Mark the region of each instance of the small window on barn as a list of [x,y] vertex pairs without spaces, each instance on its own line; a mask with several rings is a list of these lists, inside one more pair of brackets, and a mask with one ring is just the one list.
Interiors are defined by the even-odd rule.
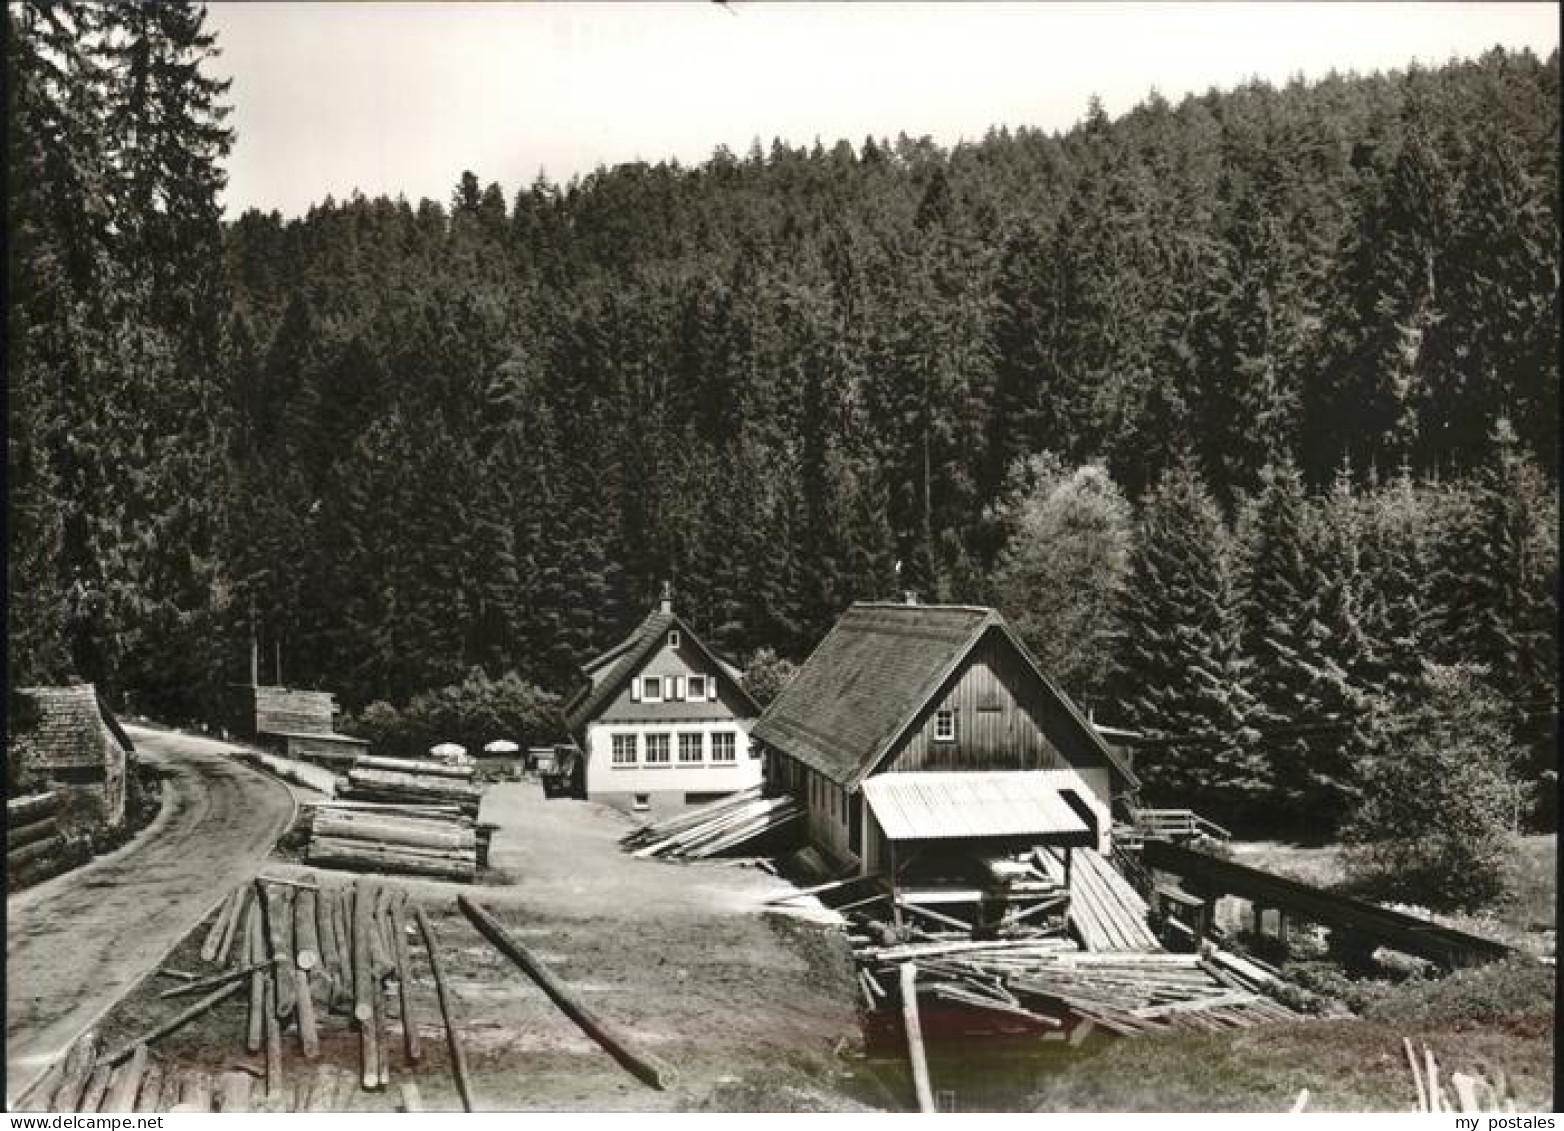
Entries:
[[637,736],[633,734],[614,734],[612,738],[612,766],[627,766],[635,764],[637,759]]
[[692,701],[703,701],[707,699],[707,690],[706,677],[702,675],[690,675],[688,679],[688,687],[687,698]]
[[649,702],[661,702],[663,697],[663,680],[659,677],[641,677],[642,700]]
[[936,710],[934,722],[934,741],[951,742],[956,741],[956,718],[954,710]]
[[670,742],[669,735],[665,733],[657,734],[645,734],[645,762],[647,766],[666,766],[670,764]]
[[668,634],[668,647],[675,649],[680,648],[681,640],[680,633],[678,629],[671,629]]

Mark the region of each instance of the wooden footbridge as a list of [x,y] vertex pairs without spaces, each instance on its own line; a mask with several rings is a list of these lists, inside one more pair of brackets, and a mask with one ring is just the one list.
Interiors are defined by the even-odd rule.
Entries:
[[1204,902],[1202,931],[1212,920],[1216,899],[1227,896],[1247,901],[1254,907],[1257,926],[1267,909],[1279,912],[1279,929],[1285,934],[1287,919],[1311,921],[1330,928],[1351,944],[1369,949],[1382,946],[1425,959],[1447,968],[1498,960],[1517,952],[1504,944],[1319,888],[1225,859],[1158,837],[1147,837],[1141,848],[1141,863],[1151,871],[1176,875],[1185,891]]

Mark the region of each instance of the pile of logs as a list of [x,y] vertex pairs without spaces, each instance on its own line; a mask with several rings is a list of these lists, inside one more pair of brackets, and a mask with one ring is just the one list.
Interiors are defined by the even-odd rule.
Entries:
[[747,844],[765,835],[788,827],[803,820],[804,812],[792,797],[762,798],[759,785],[666,820],[645,825],[622,838],[620,844],[638,858],[655,857],[674,859],[706,859]]
[[[421,1104],[411,1074],[423,1055],[413,996],[409,916],[405,893],[369,883],[326,887],[315,881],[262,878],[234,890],[217,908],[205,930],[199,958],[218,972],[203,975],[164,967],[158,973],[176,983],[161,994],[173,1011],[166,1020],[116,1047],[103,1047],[90,1031],[23,1097],[27,1108],[54,1112],[261,1111],[328,1111],[347,1106],[356,1088],[380,1092],[390,1084],[392,1060],[400,1059],[409,1076],[401,1082],[401,1106],[413,1111]],[[247,998],[244,1056],[218,1075],[163,1063],[153,1050],[158,1042],[230,998]],[[446,992],[435,937],[421,909],[414,909],[441,1005],[460,1092],[471,1111],[471,1088]],[[357,1030],[358,1072],[322,1060],[322,1047],[338,1050],[353,1041],[349,1030]],[[295,1036],[298,1056],[315,1065],[291,1083],[285,1076],[284,1032]],[[402,1055],[396,1058],[386,1030],[393,1017],[401,1032]]]
[[375,802],[336,802],[313,804],[305,860],[313,865],[354,870],[410,874],[468,882],[474,881],[480,863],[486,863],[490,826],[480,826],[458,806],[441,804],[409,805]]
[[65,795],[56,791],[8,800],[6,807],[7,817],[6,826],[7,874],[13,878],[57,856],[62,848],[63,839],[58,819]]
[[364,756],[357,759],[344,780],[340,781],[336,793],[340,799],[404,805],[453,805],[470,818],[477,816],[483,790],[474,782],[475,770],[471,763],[451,764],[425,760],[409,760]]
[[1203,956],[1159,952],[1084,953],[1063,937],[1018,940],[929,942],[884,946],[862,945],[855,948],[864,1003],[872,1011],[891,1007],[902,965],[916,964],[919,992],[953,1007],[991,1016],[995,1031],[1042,1033],[1069,1027],[1079,1035],[1081,1021],[1122,1036],[1178,1029],[1219,1030],[1296,1019],[1300,1016],[1265,993],[1281,981],[1246,959],[1216,949]]

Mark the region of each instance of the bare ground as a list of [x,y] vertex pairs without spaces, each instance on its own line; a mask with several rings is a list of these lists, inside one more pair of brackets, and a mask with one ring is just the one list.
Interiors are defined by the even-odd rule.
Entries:
[[231,885],[251,875],[292,813],[292,799],[277,782],[226,758],[223,744],[187,735],[130,728],[143,760],[167,770],[168,802],[161,816],[131,844],[104,858],[7,898],[6,981],[7,1088],[15,1096],[87,1025],[136,984]]
[[[746,1107],[843,1110],[880,1093],[847,1054],[859,1043],[851,959],[841,932],[808,917],[766,911],[761,902],[792,887],[754,868],[633,860],[616,845],[630,822],[613,810],[586,802],[545,799],[531,782],[497,785],[485,798],[483,819],[497,823],[488,884],[468,885],[397,879],[430,914],[459,1012],[461,1032],[483,1110],[668,1110]],[[561,1013],[536,985],[478,934],[454,905],[463,891],[482,902],[593,1009],[679,1073],[675,1087],[660,1093],[636,1080]],[[413,1075],[429,1110],[460,1108],[422,945],[414,945],[415,1013],[427,1056],[415,1069],[405,1062],[396,1019],[390,1021],[393,1087],[384,1093],[354,1092],[353,1110],[393,1110],[398,1077]],[[258,1073],[261,1060],[244,1052],[245,1005],[238,997],[159,1045],[166,1067],[214,1072],[236,1067]],[[156,993],[174,983],[154,975],[109,1016],[103,1031],[110,1043],[124,1040],[173,1011]],[[358,1046],[343,1018],[324,1024],[324,1056],[356,1071]],[[168,960],[177,969],[198,970],[198,930]],[[291,1030],[283,1036],[291,1079],[310,1071]],[[267,872],[281,875],[311,870],[274,860]],[[317,871],[328,885],[352,877]]]

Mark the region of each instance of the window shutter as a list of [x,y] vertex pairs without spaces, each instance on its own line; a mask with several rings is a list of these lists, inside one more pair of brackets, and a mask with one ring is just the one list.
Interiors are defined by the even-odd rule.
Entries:
[[686,677],[682,676],[675,676],[673,679],[673,699],[681,701],[686,698]]
[[641,679],[638,677],[633,677],[630,683],[630,693],[632,702],[640,702],[642,698],[642,692]]
[[718,677],[715,675],[709,675],[706,682],[707,698],[710,702],[718,699]]

